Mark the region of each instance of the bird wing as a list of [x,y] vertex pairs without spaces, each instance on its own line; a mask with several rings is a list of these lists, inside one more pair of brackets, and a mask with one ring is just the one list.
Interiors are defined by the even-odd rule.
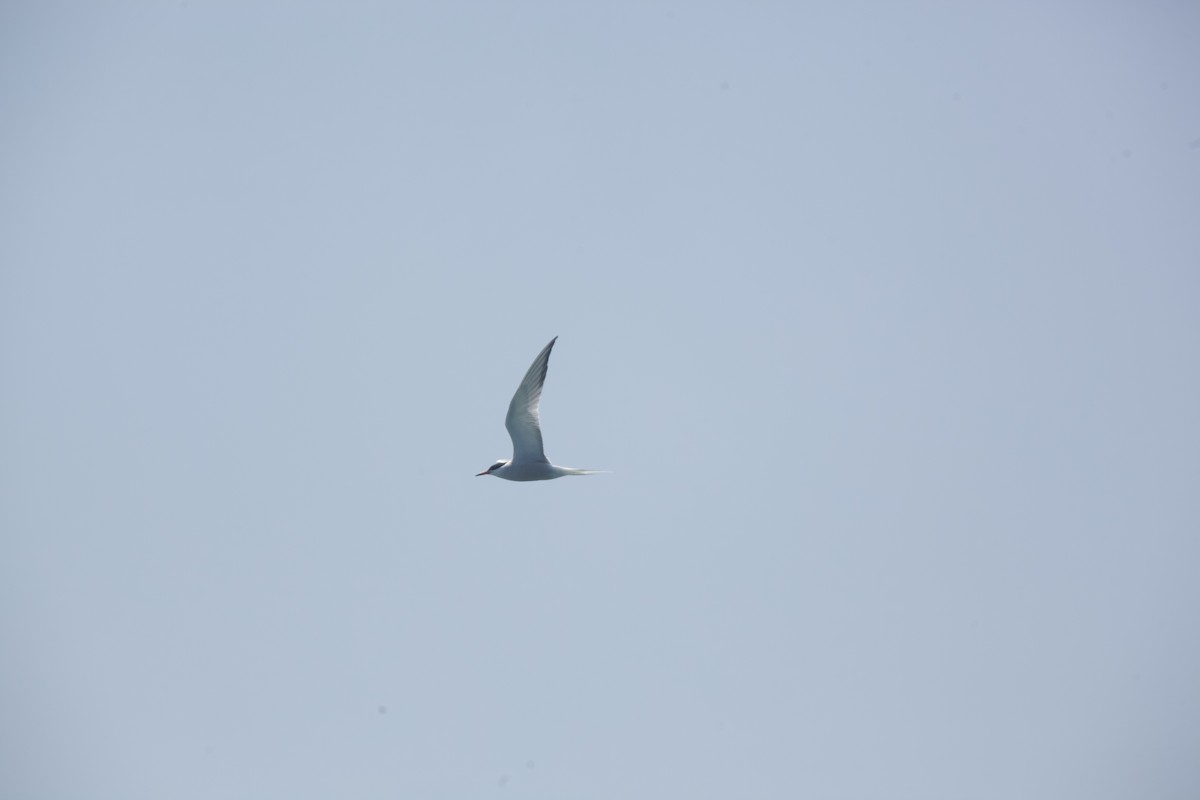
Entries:
[[513,462],[546,462],[540,425],[539,404],[543,386],[547,373],[549,356],[558,337],[554,337],[533,362],[511,400],[505,423],[513,444]]

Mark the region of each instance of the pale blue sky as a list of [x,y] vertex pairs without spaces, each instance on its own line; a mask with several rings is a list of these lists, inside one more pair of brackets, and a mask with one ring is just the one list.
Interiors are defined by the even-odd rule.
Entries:
[[[0,795],[16,798],[956,798],[1193,798],[1200,789],[1200,414],[1200,9],[1191,3],[617,3],[46,3],[9,3],[0,18],[0,566]],[[503,411],[530,360],[558,334],[542,406],[549,457],[612,474],[527,485],[472,476],[509,451]]]

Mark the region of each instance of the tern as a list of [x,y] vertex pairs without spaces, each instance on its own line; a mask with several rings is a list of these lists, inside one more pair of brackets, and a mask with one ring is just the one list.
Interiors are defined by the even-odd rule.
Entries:
[[549,356],[558,337],[556,336],[540,353],[533,362],[511,400],[507,414],[505,424],[513,444],[513,455],[511,459],[501,459],[476,476],[490,475],[512,481],[525,481],[548,480],[570,475],[594,474],[599,471],[570,468],[556,465],[549,462],[544,453],[539,411],[540,399],[548,368]]

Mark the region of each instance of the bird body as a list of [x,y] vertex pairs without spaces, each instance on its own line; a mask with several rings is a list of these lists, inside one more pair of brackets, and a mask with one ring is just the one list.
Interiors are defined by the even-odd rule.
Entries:
[[565,476],[595,474],[599,471],[570,468],[552,464],[547,461],[539,462],[514,462],[510,460],[501,462],[501,466],[491,468],[476,476],[491,475],[513,481],[525,481],[548,480]]
[[540,399],[548,368],[548,359],[558,337],[554,337],[539,354],[530,367],[510,402],[505,424],[513,444],[513,455],[511,459],[501,459],[476,476],[490,475],[512,481],[524,481],[547,480],[565,476],[593,474],[598,471],[570,468],[552,464],[545,456],[539,414]]

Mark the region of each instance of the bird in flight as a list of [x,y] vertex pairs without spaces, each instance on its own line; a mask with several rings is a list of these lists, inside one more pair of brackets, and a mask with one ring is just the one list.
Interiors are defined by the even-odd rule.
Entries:
[[505,423],[513,445],[513,455],[511,459],[498,461],[476,476],[490,475],[512,481],[524,481],[547,480],[569,475],[581,475],[594,474],[596,470],[577,469],[555,465],[549,462],[544,453],[539,411],[540,399],[548,368],[548,359],[558,337],[554,337],[540,353],[529,368],[510,403]]

